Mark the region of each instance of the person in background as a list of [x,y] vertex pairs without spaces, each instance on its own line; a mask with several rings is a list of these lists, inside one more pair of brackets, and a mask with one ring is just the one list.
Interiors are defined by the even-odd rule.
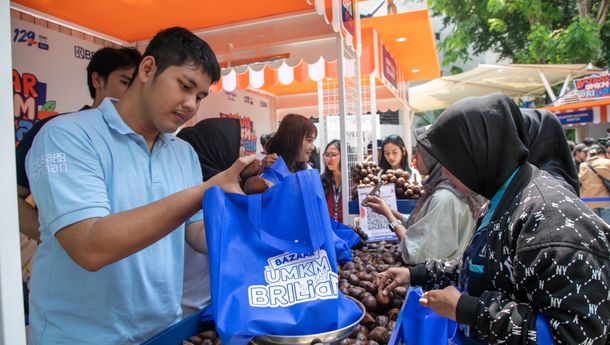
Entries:
[[[589,158],[581,164],[579,173],[580,187],[580,195],[582,199],[593,198],[610,198],[610,192],[605,186],[599,176],[600,175],[605,178],[610,180],[610,161],[599,153],[605,153],[605,149],[598,145],[593,145],[589,150]],[[588,202],[587,205],[600,217],[607,223],[610,224],[610,201],[604,201]]]
[[578,172],[574,167],[571,151],[562,126],[556,115],[546,110],[521,109],[522,118],[527,134],[527,141],[526,146],[529,152],[528,161],[540,169],[546,171],[554,177],[569,190],[578,196],[580,187],[579,182]]
[[593,147],[596,151],[597,155],[602,157],[604,158],[608,158],[606,154],[606,146],[607,142],[604,137],[604,140],[599,140],[599,142],[591,146],[592,149]]
[[[426,192],[423,197],[418,200],[415,208],[408,219],[403,225],[404,218],[396,211],[391,210],[381,197],[369,196],[365,201],[373,211],[386,217],[390,224],[390,229],[394,231],[400,241],[399,247],[402,253],[403,260],[406,264],[411,265],[422,263],[428,258],[435,258],[456,259],[461,257],[474,231],[475,223],[485,200],[480,197],[463,195],[442,173],[442,167],[432,156],[417,145],[415,153],[415,158],[418,170],[427,177],[423,182],[423,187]],[[418,128],[417,134],[422,135],[427,128]]]
[[260,139],[259,140],[262,148],[262,152],[260,152],[264,155],[268,154],[267,153],[265,149],[267,142],[272,138],[275,133],[276,132],[274,132],[270,133],[261,135]]
[[573,160],[575,167],[577,171],[580,171],[580,166],[587,158],[589,147],[583,144],[576,144],[572,152],[573,156]]
[[343,218],[342,195],[341,191],[342,187],[341,164],[341,157],[340,140],[333,140],[327,144],[323,156],[325,169],[321,175],[322,183],[324,190],[329,213],[330,217],[341,223],[343,222]]
[[399,135],[394,134],[386,137],[382,142],[381,146],[383,155],[380,157],[379,166],[383,172],[384,172],[390,169],[394,170],[401,169],[410,173],[409,160],[407,150],[403,140]]
[[[367,146],[367,156],[365,159],[366,162],[373,161],[373,144],[371,140]],[[382,150],[382,140],[378,139],[376,141],[377,150],[377,154],[378,160],[380,159],[383,153]]]
[[215,55],[207,43],[185,28],[173,27],[159,32],[150,41],[134,76],[133,82],[119,101],[106,98],[98,108],[62,116],[48,123],[37,136],[27,157],[27,173],[39,211],[41,242],[33,262],[30,299],[30,343],[35,344],[140,344],[180,320],[185,241],[198,252],[207,253],[201,206],[207,189],[217,186],[229,193],[243,193],[239,185],[239,174],[253,159],[241,158],[227,170],[202,183],[201,167],[196,153],[189,144],[171,134],[195,116],[212,83],[220,79],[220,68]]
[[309,159],[308,164],[311,168],[316,169],[319,171],[321,166],[320,165],[320,153],[318,148],[314,145],[314,147],[312,152],[310,155]]
[[[183,128],[176,136],[189,143],[197,153],[204,181],[208,180],[217,174],[227,169],[239,158],[241,137],[240,130],[240,123],[238,119],[224,118],[210,118],[199,121],[195,126]],[[184,318],[208,306],[211,301],[210,281],[208,256],[193,250],[188,244],[185,248],[184,267],[184,275],[181,304],[182,310],[182,317]]]
[[[418,170],[417,162],[417,158],[418,158],[416,154],[418,148],[414,148],[412,152],[412,158],[410,162],[409,166],[411,170],[411,176],[409,180],[409,181],[413,182],[417,181],[417,184],[422,183],[423,179],[422,175],[426,176],[423,174]],[[426,127],[419,127],[423,130],[429,126],[424,126]],[[419,128],[415,130],[417,131]]]
[[263,161],[263,166],[266,167],[270,166],[274,163],[278,156],[282,157],[290,171],[295,172],[312,168],[308,164],[311,155],[314,149],[314,142],[317,136],[317,130],[312,121],[301,115],[295,114],[288,114],[283,118],[277,131],[267,143],[265,149],[268,154]]
[[594,143],[595,145],[595,141],[594,139],[590,137],[587,137],[583,139],[582,144],[583,144],[588,148],[590,148]]
[[461,344],[536,344],[544,338],[551,338],[555,344],[607,344],[610,319],[610,246],[607,238],[610,228],[573,194],[548,173],[528,163],[528,151],[523,141],[527,136],[518,106],[509,98],[499,93],[487,96],[467,98],[450,105],[423,136],[417,138],[419,144],[443,166],[443,174],[465,195],[479,194],[490,200],[490,204],[461,260],[440,260],[429,258],[426,263],[411,267],[391,268],[378,276],[377,285],[385,296],[398,285],[420,285],[426,290],[419,302],[441,316],[458,321],[458,334]]
[[[100,49],[94,53],[87,67],[87,83],[90,95],[93,100],[93,104],[83,106],[80,111],[98,107],[105,97],[109,97],[119,99],[125,92],[131,83],[133,73],[140,61],[141,55],[135,48],[115,48],[108,47]],[[32,128],[26,133],[16,148],[16,157],[19,218],[20,232],[32,239],[39,241],[39,234],[38,213],[35,208],[28,204],[26,199],[30,194],[30,188],[25,166],[26,156],[32,145],[34,138],[45,124],[57,116],[53,116],[36,122]]]

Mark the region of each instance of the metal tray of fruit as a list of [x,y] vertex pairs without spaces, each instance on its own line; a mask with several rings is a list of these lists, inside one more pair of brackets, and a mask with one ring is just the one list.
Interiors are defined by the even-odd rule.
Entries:
[[285,345],[292,344],[296,345],[325,344],[336,344],[350,335],[356,326],[358,325],[365,315],[366,311],[362,303],[353,298],[348,296],[351,300],[355,302],[362,311],[361,316],[356,321],[349,325],[340,329],[332,331],[309,335],[288,336],[278,335],[273,335],[259,336],[252,339],[251,344],[260,345]]

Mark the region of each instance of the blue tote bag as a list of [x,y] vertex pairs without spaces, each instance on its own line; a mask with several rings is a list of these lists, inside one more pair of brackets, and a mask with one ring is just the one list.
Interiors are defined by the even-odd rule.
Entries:
[[226,194],[219,188],[215,187],[206,191],[203,205],[210,269],[212,297],[212,310],[218,332],[224,344],[245,344],[253,337],[259,335],[299,335],[319,333],[341,328],[355,322],[362,313],[357,305],[338,291],[337,263],[331,227],[318,173],[314,170],[306,170],[289,175],[262,194],[248,195]]
[[419,300],[424,293],[418,286],[417,288],[410,288],[397,320],[393,333],[388,344],[393,345],[403,344],[410,345],[443,345],[459,343],[456,336],[457,324],[456,322],[440,316],[436,314],[429,308],[420,305]]
[[348,248],[351,248],[356,245],[362,241],[358,234],[351,228],[342,223],[338,222],[331,218],[331,226],[336,235],[342,240],[343,240]]
[[[329,217],[332,229],[335,235],[333,237],[333,241],[335,245],[335,250],[338,262],[341,264],[351,261],[352,259],[350,248],[361,242],[360,238],[352,229],[345,225],[336,221]],[[291,174],[281,156],[271,166],[265,169],[261,177],[275,184],[282,182],[285,178]]]
[[350,249],[355,245],[361,242],[360,237],[349,227],[331,218],[330,220],[332,229],[334,234],[335,251],[336,253],[338,262],[341,264],[352,261],[352,255]]

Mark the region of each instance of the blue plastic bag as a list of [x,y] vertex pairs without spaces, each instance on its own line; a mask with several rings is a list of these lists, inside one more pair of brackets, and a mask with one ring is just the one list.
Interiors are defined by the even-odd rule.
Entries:
[[395,325],[393,333],[388,344],[393,345],[403,344],[410,345],[446,345],[450,343],[458,342],[456,335],[457,326],[456,322],[440,316],[434,313],[430,308],[424,307],[419,304],[419,300],[423,294],[421,288],[410,288],[406,299],[400,312]]
[[218,332],[224,344],[246,344],[253,336],[270,334],[279,335],[300,335],[324,332],[344,327],[356,321],[362,313],[357,305],[339,292],[338,287],[337,264],[332,232],[319,176],[316,170],[306,170],[288,176],[262,194],[250,195],[225,194],[220,188],[215,187],[206,191],[203,206],[209,258],[212,296],[212,309]]

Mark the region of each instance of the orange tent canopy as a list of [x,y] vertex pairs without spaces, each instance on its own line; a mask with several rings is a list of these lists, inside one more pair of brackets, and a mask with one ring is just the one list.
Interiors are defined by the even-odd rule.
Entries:
[[[156,0],[112,0],[85,3],[75,0],[14,0],[14,4],[97,32],[132,44],[150,39],[160,29],[178,25],[194,31],[216,30],[239,23],[250,28],[253,23],[262,20],[294,15],[301,17],[306,13],[317,13],[336,30],[335,25],[339,18],[333,18],[332,0],[233,0],[229,3],[209,0],[200,1]],[[435,78],[440,74],[427,9],[380,17],[362,19],[363,37],[363,50],[361,65],[363,75],[378,75],[379,58],[374,56],[379,53],[376,42],[369,34],[374,28],[386,48],[390,51],[398,66],[410,81]],[[283,66],[281,70],[267,65],[263,71],[248,70],[234,71],[214,87],[213,91],[253,88],[259,88],[277,95],[308,92],[314,92],[318,81],[322,78],[337,78],[337,61],[324,61],[322,68],[317,64],[301,60],[297,65]],[[395,43],[395,37],[408,37],[406,43]],[[244,28],[244,34],[248,36],[248,31]]]
[[196,30],[219,26],[290,13],[314,9],[313,5],[304,0],[231,0],[230,2],[209,0],[199,1],[163,0],[111,0],[99,1],[59,0],[50,1],[44,0],[17,0],[13,2],[32,9],[128,42],[151,39],[160,29],[175,26],[182,26],[190,30]]

